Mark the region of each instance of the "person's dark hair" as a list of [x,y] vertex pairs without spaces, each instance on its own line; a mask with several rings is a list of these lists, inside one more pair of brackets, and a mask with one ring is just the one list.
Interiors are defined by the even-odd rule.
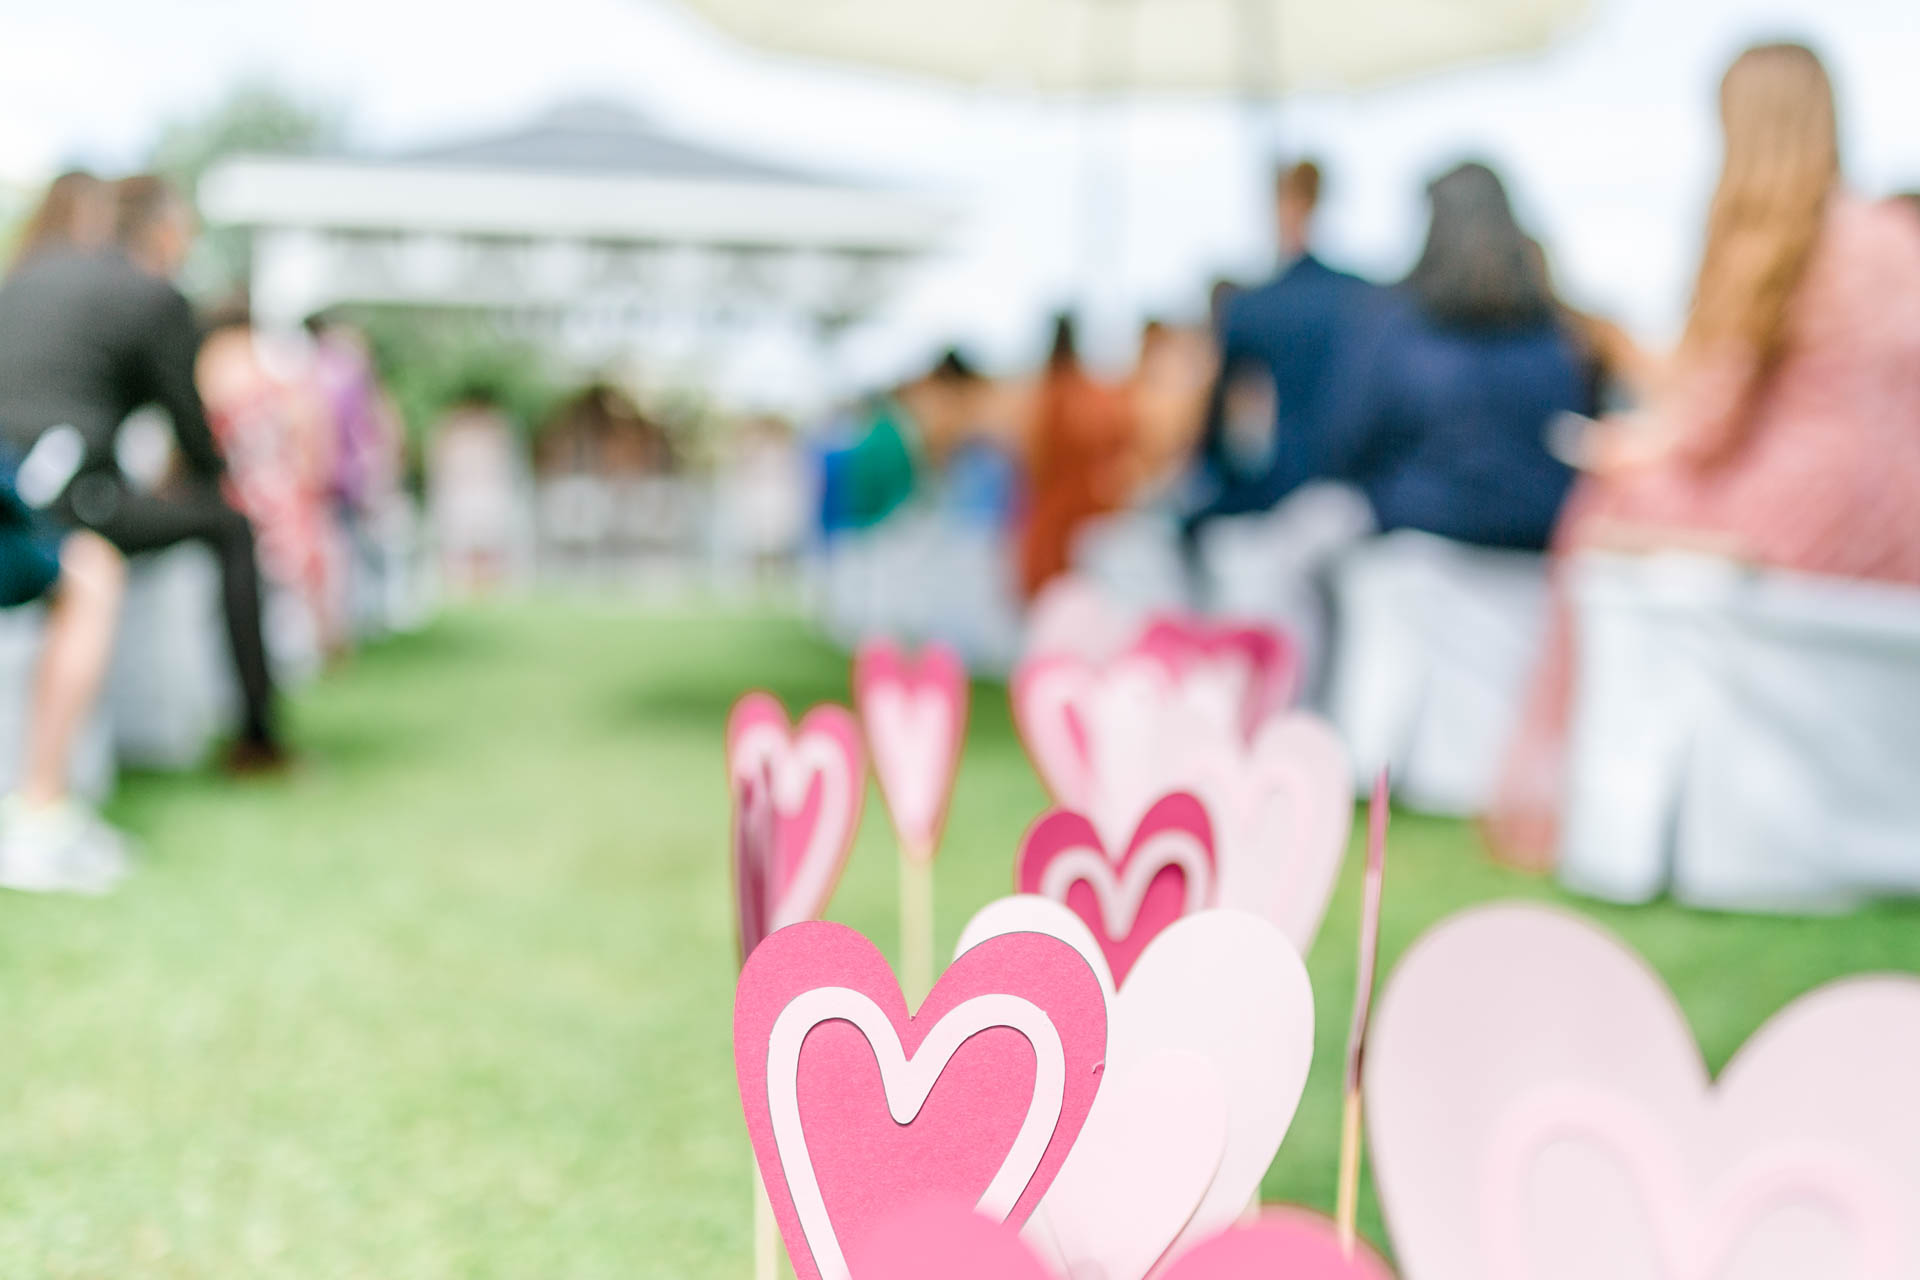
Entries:
[[1059,372],[1075,368],[1078,363],[1077,337],[1075,320],[1071,313],[1063,312],[1055,314],[1052,326],[1053,332],[1046,366],[1050,371]]
[[1894,199],[1916,215],[1920,215],[1920,189],[1897,194]]
[[1317,208],[1320,199],[1323,181],[1322,168],[1316,160],[1307,158],[1281,168],[1276,172],[1275,187],[1276,197],[1297,200],[1310,209]]
[[202,335],[207,336],[229,329],[251,329],[253,324],[250,305],[244,293],[230,296],[204,314],[201,326]]
[[115,241],[124,248],[135,245],[157,220],[179,207],[182,197],[167,180],[152,174],[140,174],[121,179],[114,184],[115,212]]
[[49,185],[39,204],[23,226],[15,245],[11,266],[16,268],[35,256],[50,250],[71,247],[95,247],[86,242],[97,231],[87,223],[99,220],[109,199],[105,183],[87,171],[73,170],[58,175]]
[[1481,163],[1463,163],[1432,182],[1428,189],[1432,217],[1424,251],[1404,284],[1426,315],[1443,324],[1495,328],[1520,328],[1552,321],[1556,310],[1536,252],[1516,221],[1503,183],[1492,169]]
[[933,381],[958,383],[978,381],[981,376],[977,369],[957,347],[948,347],[928,375]]

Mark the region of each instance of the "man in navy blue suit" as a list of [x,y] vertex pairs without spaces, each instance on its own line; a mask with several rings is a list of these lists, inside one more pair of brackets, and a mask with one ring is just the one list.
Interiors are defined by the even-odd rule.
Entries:
[[[1310,232],[1321,189],[1321,169],[1310,159],[1281,170],[1275,187],[1282,265],[1271,281],[1231,296],[1219,321],[1220,368],[1199,449],[1204,487],[1202,503],[1184,522],[1189,538],[1212,518],[1264,510],[1306,481],[1327,473],[1323,424],[1331,386],[1375,286],[1324,265],[1310,250]],[[1256,436],[1251,448],[1242,438]]]

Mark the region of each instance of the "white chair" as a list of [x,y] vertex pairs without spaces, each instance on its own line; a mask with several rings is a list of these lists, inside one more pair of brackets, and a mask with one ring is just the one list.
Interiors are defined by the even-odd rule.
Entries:
[[[31,682],[40,656],[44,630],[44,609],[36,605],[0,611],[0,791],[10,791],[19,781],[30,707]],[[103,802],[113,789],[116,774],[110,721],[103,700],[81,728],[70,754],[68,783],[75,794],[95,804]]]
[[1189,607],[1187,576],[1178,543],[1178,528],[1171,515],[1144,507],[1089,520],[1075,535],[1071,557],[1075,572],[1097,585],[1119,610],[1140,614]]
[[231,730],[239,702],[221,617],[219,569],[212,552],[197,544],[186,544],[133,558],[106,695],[111,710],[116,750],[121,763],[155,769],[183,769],[197,766],[216,737]]
[[1540,650],[1546,614],[1545,558],[1534,554],[1468,546],[1418,532],[1400,531],[1359,543],[1341,557],[1333,569],[1334,646],[1328,709],[1354,756],[1357,778],[1367,785],[1382,766],[1392,769],[1395,794],[1409,807],[1434,814],[1471,815],[1484,811],[1518,718],[1522,697]]
[[1270,511],[1218,520],[1206,528],[1199,547],[1207,611],[1221,615],[1265,621],[1285,629],[1297,645],[1302,665],[1302,692],[1316,706],[1323,698],[1330,661],[1332,621],[1329,617],[1327,585],[1331,565],[1375,530],[1371,506],[1357,489],[1338,483],[1316,483],[1296,491]]
[[1642,901],[1666,889],[1691,906],[1733,910],[1837,911],[1874,896],[1920,894],[1920,590],[1740,567],[1704,557],[1669,555],[1642,558],[1592,555],[1574,564],[1578,666],[1561,871],[1570,886],[1617,900]]

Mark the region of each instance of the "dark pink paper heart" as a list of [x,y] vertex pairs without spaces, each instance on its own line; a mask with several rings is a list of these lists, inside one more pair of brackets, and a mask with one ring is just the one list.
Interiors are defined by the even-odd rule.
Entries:
[[[963,1203],[940,1199],[917,1206],[874,1231],[855,1256],[851,1280],[1058,1280],[1011,1229],[971,1213]],[[1332,1222],[1305,1210],[1283,1207],[1264,1211],[1253,1222],[1231,1228],[1199,1244],[1156,1273],[1161,1280],[1392,1280],[1392,1270],[1362,1241],[1348,1259]]]
[[1115,987],[1121,984],[1147,945],[1172,922],[1216,903],[1217,870],[1211,825],[1203,804],[1191,794],[1178,792],[1161,797],[1141,819],[1124,854],[1116,859],[1108,853],[1091,821],[1082,814],[1059,809],[1042,816],[1025,836],[1016,865],[1017,889],[1061,902],[1085,922],[1102,949]]
[[728,774],[734,787],[759,776],[767,780],[773,813],[774,845],[766,884],[772,900],[767,912],[771,929],[817,917],[827,906],[858,830],[865,796],[865,759],[857,723],[848,709],[832,704],[817,705],[793,728],[784,706],[770,694],[756,691],[743,696],[734,706],[727,725]]
[[872,943],[846,927],[815,921],[773,933],[748,959],[736,993],[735,1061],[747,1126],[782,1236],[801,1280],[845,1280],[846,1260],[881,1222],[928,1198],[955,1197],[1017,1227],[1033,1211],[1076,1139],[1097,1092],[1106,1039],[1105,995],[1087,963],[1070,945],[1040,934],[1007,934],[966,952],[947,970],[917,1015],[909,1018],[893,973]]
[[1289,634],[1269,626],[1215,622],[1195,615],[1161,614],[1151,619],[1131,651],[1159,658],[1178,679],[1211,671],[1235,683],[1242,691],[1242,732],[1250,739],[1267,718],[1291,705],[1299,690],[1300,662],[1298,647]]

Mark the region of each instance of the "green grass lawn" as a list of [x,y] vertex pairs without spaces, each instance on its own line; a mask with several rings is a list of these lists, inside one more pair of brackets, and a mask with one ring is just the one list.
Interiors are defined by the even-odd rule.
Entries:
[[[234,786],[212,776],[128,778],[111,812],[146,842],[142,872],[105,902],[0,895],[0,1277],[730,1277],[748,1274],[750,1158],[736,1100],[729,1040],[734,959],[727,885],[722,720],[735,694],[759,682],[796,704],[846,696],[844,662],[789,621],[705,615],[669,618],[556,604],[467,611],[367,654],[299,698],[297,724],[308,765],[287,780]],[[1888,909],[1832,923],[1719,918],[1663,907],[1593,912],[1638,945],[1675,987],[1716,1067],[1772,1010],[1821,981],[1865,968],[1920,967],[1916,911]],[[1043,803],[998,689],[981,686],[938,884],[943,947],[977,906],[1007,891],[1016,839]],[[1300,1115],[1266,1184],[1267,1196],[1330,1208],[1334,1191],[1339,1061],[1351,993],[1356,892],[1351,866],[1310,963],[1320,1007],[1316,1063]],[[1463,825],[1399,815],[1394,825],[1383,938],[1388,963],[1429,923],[1461,906],[1503,896],[1556,897],[1538,882],[1490,868]],[[874,806],[832,913],[893,949],[895,884],[890,838]],[[1370,1194],[1362,1230],[1383,1238]]]

